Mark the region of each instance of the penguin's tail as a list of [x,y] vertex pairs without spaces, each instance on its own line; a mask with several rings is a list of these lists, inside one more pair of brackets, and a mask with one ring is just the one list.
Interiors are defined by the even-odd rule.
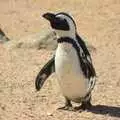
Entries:
[[55,72],[54,58],[53,56],[52,59],[49,60],[43,67],[38,74],[35,80],[35,87],[37,91],[41,89],[44,83],[50,75],[54,72]]

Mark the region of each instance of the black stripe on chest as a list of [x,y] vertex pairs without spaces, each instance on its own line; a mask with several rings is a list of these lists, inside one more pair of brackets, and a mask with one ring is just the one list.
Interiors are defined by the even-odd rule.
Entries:
[[56,41],[59,43],[67,42],[68,43],[72,44],[73,46],[77,51],[78,52],[80,52],[80,50],[76,42],[72,39],[68,37],[63,37],[65,38],[60,38]]
[[87,69],[85,64],[82,59],[82,56],[80,54],[80,46],[77,45],[76,41],[68,37],[63,37],[65,38],[60,38],[56,41],[59,43],[67,42],[68,43],[72,44],[76,51],[80,62],[80,66],[82,69],[83,73],[87,79],[88,76],[87,75]]

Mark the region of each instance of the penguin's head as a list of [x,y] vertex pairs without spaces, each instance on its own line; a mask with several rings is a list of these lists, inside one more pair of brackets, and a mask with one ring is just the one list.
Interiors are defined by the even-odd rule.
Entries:
[[52,30],[53,28],[58,37],[70,37],[74,38],[76,33],[76,25],[72,17],[66,13],[61,12],[56,14],[52,13],[47,13],[43,14],[43,17],[49,21],[52,28]]

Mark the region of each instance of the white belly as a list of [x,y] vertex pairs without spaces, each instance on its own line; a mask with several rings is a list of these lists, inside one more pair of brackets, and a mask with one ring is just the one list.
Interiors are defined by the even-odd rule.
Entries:
[[[76,50],[71,46],[68,46],[65,50],[65,48],[63,49],[64,46],[63,45],[59,45],[57,49],[55,58],[55,62],[56,76],[57,74],[59,84],[62,92],[64,96],[68,98],[73,101],[75,101],[80,98],[85,96],[87,91],[88,86],[87,82],[88,82],[83,75],[82,71],[81,70],[79,61]],[[65,43],[63,44],[68,44],[66,43]]]

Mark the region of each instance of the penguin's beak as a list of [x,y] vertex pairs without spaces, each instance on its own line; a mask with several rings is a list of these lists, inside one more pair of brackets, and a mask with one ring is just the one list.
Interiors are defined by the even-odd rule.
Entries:
[[43,17],[49,21],[51,22],[52,21],[55,19],[55,14],[51,13],[46,13],[41,16]]

